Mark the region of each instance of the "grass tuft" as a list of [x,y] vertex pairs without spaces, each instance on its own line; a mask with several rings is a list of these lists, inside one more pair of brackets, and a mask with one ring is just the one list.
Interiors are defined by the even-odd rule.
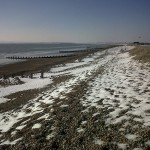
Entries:
[[135,57],[133,58],[136,60],[138,60],[144,63],[150,63],[150,46],[139,46],[130,51],[130,55]]

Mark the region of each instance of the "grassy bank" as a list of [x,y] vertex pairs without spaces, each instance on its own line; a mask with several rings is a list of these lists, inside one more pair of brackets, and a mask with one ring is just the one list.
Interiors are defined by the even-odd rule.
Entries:
[[134,59],[138,60],[145,63],[150,63],[150,46],[137,46],[137,47],[130,51],[130,55],[133,56],[135,56]]

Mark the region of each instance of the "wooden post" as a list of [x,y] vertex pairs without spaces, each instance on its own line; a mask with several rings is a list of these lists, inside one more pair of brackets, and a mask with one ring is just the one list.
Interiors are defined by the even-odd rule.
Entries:
[[39,77],[44,78],[44,72],[42,70],[41,75],[41,76]]
[[3,79],[7,79],[6,75],[3,75]]
[[21,78],[24,78],[24,72],[21,72]]
[[11,77],[14,78],[15,76],[15,74],[12,74]]
[[30,76],[31,80],[33,77],[33,73],[31,73]]

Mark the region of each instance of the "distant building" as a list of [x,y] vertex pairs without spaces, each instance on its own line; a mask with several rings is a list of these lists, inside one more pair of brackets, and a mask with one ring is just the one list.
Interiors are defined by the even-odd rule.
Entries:
[[141,42],[143,43],[139,42],[133,42],[134,45],[150,45],[150,43],[145,43]]
[[139,42],[133,42],[134,45],[141,45],[141,43]]

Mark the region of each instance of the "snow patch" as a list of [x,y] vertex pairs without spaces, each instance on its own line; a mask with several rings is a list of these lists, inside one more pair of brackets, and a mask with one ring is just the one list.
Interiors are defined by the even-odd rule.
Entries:
[[32,129],[36,129],[41,128],[41,124],[37,123],[33,125]]
[[121,143],[119,143],[117,144],[119,149],[125,150],[127,145],[128,144]]
[[21,125],[23,126],[19,126],[15,129],[17,130],[21,130],[27,125]]
[[22,137],[13,141],[9,141],[9,140],[6,141],[1,143],[0,145],[15,145],[17,142],[22,140]]
[[134,140],[139,136],[132,134],[126,134],[125,137],[129,140]]
[[105,143],[103,141],[99,139],[95,139],[94,143],[98,145],[103,145]]

